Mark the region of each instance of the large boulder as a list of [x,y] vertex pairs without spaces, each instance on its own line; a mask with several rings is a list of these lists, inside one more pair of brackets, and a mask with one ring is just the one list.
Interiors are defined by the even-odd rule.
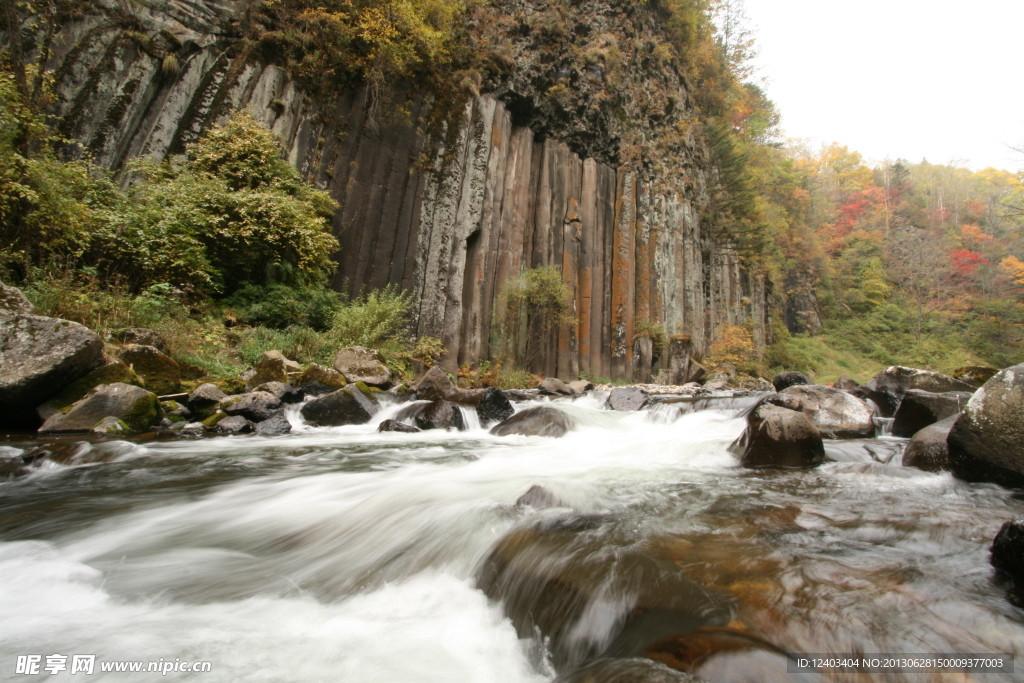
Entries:
[[955,414],[925,427],[914,434],[904,450],[902,464],[907,467],[913,467],[930,472],[946,471],[950,469],[949,452],[947,441],[948,435],[953,425],[957,420],[960,414]]
[[791,386],[804,385],[812,385],[813,383],[804,373],[797,371],[789,371],[780,373],[773,378],[772,385],[776,391],[781,391]]
[[303,370],[299,363],[286,357],[280,350],[272,350],[261,353],[260,361],[273,360],[281,361],[284,365],[287,373],[301,373]]
[[580,379],[567,383],[574,393],[579,394],[594,390],[596,386],[592,381]]
[[37,407],[36,411],[40,419],[44,421],[56,413],[66,409],[89,393],[94,388],[100,385],[118,383],[131,384],[142,387],[145,383],[131,368],[118,361],[113,361],[102,366],[73,382],[48,400]]
[[220,403],[228,397],[226,393],[213,383],[204,383],[197,387],[189,396],[187,400],[187,406],[192,413],[196,415],[201,419],[204,419],[216,411]]
[[418,399],[431,401],[442,400],[446,400],[448,396],[455,392],[456,388],[448,376],[443,369],[435,365],[428,370],[415,386],[414,390]]
[[253,388],[271,382],[288,383],[288,372],[284,360],[276,357],[266,357],[265,353],[258,362],[251,368],[241,374],[241,378],[244,379],[249,388]]
[[330,393],[345,387],[348,383],[346,377],[341,373],[333,369],[313,363],[309,365],[296,382],[297,387],[303,391],[306,396],[318,396]]
[[229,416],[241,416],[253,422],[258,422],[268,419],[278,413],[281,407],[281,401],[272,393],[261,391],[254,391],[248,393],[232,396],[221,401],[218,408]]
[[160,395],[176,393],[180,389],[181,375],[180,367],[177,362],[153,346],[138,344],[128,344],[121,349],[119,356],[121,361],[130,367],[143,379],[146,388]]
[[729,447],[730,451],[739,457],[742,465],[751,468],[779,467],[784,468],[807,468],[814,467],[824,462],[825,452],[820,432],[811,420],[803,413],[763,401],[748,416],[746,429]]
[[563,436],[577,427],[577,421],[565,412],[549,406],[535,406],[524,410],[514,415],[493,427],[490,431],[491,435],[502,436],[515,435],[557,437]]
[[476,408],[479,421],[483,427],[506,420],[514,414],[514,408],[505,394],[499,389],[492,387],[483,390],[481,399]]
[[47,400],[75,381],[104,364],[102,340],[93,332],[80,324],[64,320],[32,315],[19,314],[4,320],[0,328],[0,419],[15,422],[26,420],[37,425],[35,407]]
[[318,397],[308,402],[302,407],[301,412],[307,423],[316,426],[337,426],[357,424],[366,424],[379,410],[378,406],[352,384],[342,389]]
[[989,481],[1012,487],[1024,487],[1024,363],[1000,371],[981,387],[972,397],[951,430],[947,440],[952,470],[957,477],[970,481]]
[[904,396],[895,414],[891,429],[893,436],[906,437],[912,436],[929,425],[961,412],[971,397],[970,393],[962,392],[934,393],[911,388]]
[[648,406],[650,400],[648,394],[639,388],[633,387],[615,387],[610,393],[607,405],[610,409],[620,411],[638,411]]
[[973,391],[974,387],[967,383],[932,371],[899,366],[891,366],[880,372],[871,380],[857,389],[859,394],[872,400],[878,406],[881,417],[893,417],[907,391],[915,389],[938,393],[961,391]]
[[558,378],[549,377],[541,381],[537,388],[542,395],[551,395],[572,396],[576,392],[567,384]]
[[991,549],[991,562],[993,567],[1009,576],[1018,585],[1024,588],[1024,518],[1008,521],[1002,526],[994,539]]
[[818,385],[794,385],[767,399],[771,404],[801,412],[808,416],[824,438],[838,439],[872,437],[875,433],[872,409],[863,401],[843,391],[830,387]]
[[0,282],[0,321],[12,318],[18,315],[35,315],[35,308],[20,289]]
[[241,415],[235,415],[226,417],[218,421],[214,426],[212,431],[219,434],[239,434],[248,433],[253,430],[253,423]]
[[428,403],[418,402],[403,407],[395,416],[396,421],[404,423],[410,420],[414,421],[418,430],[443,429],[457,429],[463,432],[467,428],[461,412],[454,404],[443,400],[436,400]]
[[362,382],[368,385],[384,389],[390,388],[393,372],[385,365],[383,357],[378,351],[359,346],[354,346],[339,350],[335,356],[333,364],[334,368],[348,379],[351,383]]
[[283,411],[265,420],[256,423],[254,430],[257,434],[264,436],[269,436],[286,434],[291,432],[292,427],[288,419],[284,416]]
[[140,387],[122,383],[115,383],[108,385],[101,385],[95,388],[82,399],[71,406],[69,410],[52,415],[38,431],[42,434],[69,433],[88,433],[108,416],[119,419],[130,429],[137,432],[148,428],[161,418],[161,410],[156,394]]
[[846,391],[851,391],[860,386],[859,383],[847,375],[842,375],[837,378],[833,384],[834,388]]

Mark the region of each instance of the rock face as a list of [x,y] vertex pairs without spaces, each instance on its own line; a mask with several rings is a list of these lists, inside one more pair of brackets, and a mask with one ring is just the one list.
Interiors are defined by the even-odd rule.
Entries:
[[307,402],[301,409],[302,416],[309,424],[317,426],[338,426],[354,424],[366,424],[378,411],[378,406],[351,384],[350,386],[322,396]]
[[615,387],[610,393],[608,401],[608,405],[612,410],[623,411],[637,411],[641,410],[649,404],[649,397],[643,390],[633,387]]
[[383,357],[378,351],[359,346],[355,346],[337,351],[333,363],[334,369],[341,373],[352,383],[362,382],[369,386],[385,389],[391,386],[392,372],[386,365]]
[[959,417],[958,413],[923,428],[914,434],[904,450],[902,464],[908,467],[914,467],[925,471],[934,472],[950,470],[949,451],[947,441],[950,430]]
[[333,392],[346,386],[348,382],[345,376],[335,370],[314,363],[308,366],[298,379],[297,386],[308,396],[317,396]]
[[492,424],[506,420],[514,414],[514,409],[505,393],[493,386],[484,390],[482,397],[476,408],[481,426],[486,427]]
[[1005,523],[1001,528],[995,538],[991,547],[991,562],[994,567],[1009,576],[1020,586],[1024,586],[1024,519],[1014,519]]
[[514,435],[560,437],[575,429],[577,425],[576,421],[566,413],[555,408],[544,406],[538,406],[525,409],[493,427],[490,431],[491,435],[502,436]]
[[115,361],[99,367],[66,387],[50,399],[37,407],[36,411],[40,419],[44,421],[54,414],[67,408],[82,398],[98,385],[105,384],[122,383],[143,386],[143,381],[132,370],[122,363]]
[[900,366],[891,366],[876,375],[872,380],[858,388],[858,392],[862,392],[877,404],[883,417],[893,417],[907,391],[914,389],[937,393],[964,391],[971,392],[974,388],[965,382],[935,372]]
[[790,371],[777,374],[772,381],[772,385],[776,391],[781,391],[791,386],[802,385],[809,385],[814,384],[810,380],[804,373],[796,371]]
[[794,385],[767,399],[770,403],[806,414],[811,420],[823,437],[835,439],[858,438],[870,437],[874,435],[873,411],[865,402],[849,394],[831,387],[816,385]]
[[121,361],[133,369],[143,380],[147,389],[161,395],[170,394],[179,390],[181,378],[181,372],[179,364],[171,358],[152,346],[137,344],[129,344],[121,349],[119,356]]
[[103,364],[103,342],[95,333],[79,324],[59,319],[20,314],[4,320],[0,326],[0,413],[22,413],[30,411],[72,383]]
[[35,308],[20,289],[0,282],[0,322],[18,315],[31,315],[35,314]]
[[989,481],[1012,487],[1024,487],[1024,391],[1024,363],[1000,371],[982,386],[972,397],[951,430],[948,439],[951,469],[957,477],[970,481]]
[[780,467],[785,468],[808,468],[817,466],[824,461],[825,453],[820,432],[814,424],[804,413],[778,406],[766,402],[760,404],[750,413],[744,433],[728,449],[738,456],[743,467],[756,468]]
[[895,414],[891,429],[893,436],[906,437],[912,436],[925,427],[962,411],[971,397],[971,393],[963,392],[935,393],[914,389],[910,389],[904,396]]
[[56,413],[47,420],[39,430],[40,434],[65,433],[88,433],[107,417],[119,418],[132,431],[143,431],[159,420],[161,415],[159,403],[156,394],[136,386],[120,383],[97,386],[85,397],[76,403],[66,412]]

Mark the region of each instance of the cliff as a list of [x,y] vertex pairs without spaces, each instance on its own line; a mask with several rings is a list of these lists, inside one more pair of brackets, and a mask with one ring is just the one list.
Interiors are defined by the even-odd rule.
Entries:
[[[242,4],[223,0],[140,0],[127,8],[111,0],[99,11],[87,12],[62,28],[53,57],[62,133],[79,140],[98,162],[116,169],[135,156],[162,157],[180,152],[206,128],[235,109],[244,107],[280,136],[289,159],[315,185],[328,191],[341,205],[332,222],[341,246],[334,286],[353,292],[394,283],[416,294],[415,334],[439,337],[448,349],[447,368],[488,359],[499,340],[494,318],[505,282],[533,266],[555,266],[572,295],[573,325],[563,330],[531,360],[531,370],[547,375],[646,379],[668,364],[668,358],[652,359],[635,337],[660,322],[668,334],[689,335],[699,356],[724,324],[751,324],[757,343],[765,342],[768,313],[766,281],[743,270],[738,256],[703,217],[716,176],[705,147],[690,125],[693,105],[684,79],[656,58],[649,19],[597,2],[574,7],[580,19],[560,18],[575,34],[549,35],[538,29],[555,6],[518,3],[473,14],[479,35],[502,43],[507,69],[482,79],[482,93],[460,98],[456,107],[411,84],[395,84],[387,101],[406,114],[368,120],[367,89],[310,92],[281,67],[260,60],[239,45]],[[677,131],[671,145],[662,144],[658,132]],[[617,101],[608,102],[613,78]]]

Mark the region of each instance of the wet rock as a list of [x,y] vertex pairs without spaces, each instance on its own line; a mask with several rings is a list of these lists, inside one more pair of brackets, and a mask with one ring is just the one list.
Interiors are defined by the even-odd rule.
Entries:
[[794,385],[766,399],[771,403],[782,407],[801,412],[808,416],[823,437],[832,439],[867,438],[874,436],[873,411],[865,402],[843,391],[830,387],[818,385]]
[[143,387],[143,380],[131,369],[119,361],[113,361],[96,369],[67,386],[54,396],[37,407],[36,411],[40,419],[44,421],[56,413],[66,409],[89,393],[94,388],[103,384],[124,383]]
[[378,406],[368,398],[352,384],[342,389],[318,397],[308,402],[302,407],[301,412],[304,418],[309,424],[317,426],[337,426],[355,424],[366,424],[379,410]]
[[970,481],[987,481],[1013,487],[1024,487],[1024,397],[1024,363],[1000,371],[984,384],[972,397],[951,430],[947,441],[952,471],[957,477]]
[[337,351],[333,363],[334,369],[341,373],[352,383],[362,382],[368,385],[384,389],[390,388],[393,372],[385,365],[383,356],[376,350],[358,346],[354,346]]
[[24,422],[38,424],[34,409],[77,380],[104,364],[102,340],[93,332],[84,326],[69,321],[39,316],[20,314],[6,319],[0,327],[0,419],[10,423]]
[[160,405],[165,419],[169,419],[173,422],[188,422],[193,416],[191,411],[185,406],[173,400],[161,400]]
[[255,391],[247,393],[229,397],[221,401],[218,408],[229,416],[241,416],[252,422],[258,422],[268,419],[276,414],[281,406],[281,401],[271,393],[262,391]]
[[228,397],[219,387],[211,383],[204,383],[195,389],[189,396],[187,400],[187,405],[190,411],[200,418],[204,419],[217,410],[217,406]]
[[610,393],[607,404],[610,409],[620,411],[638,411],[648,406],[650,400],[648,394],[640,389],[635,387],[615,387]]
[[504,421],[514,414],[514,409],[507,397],[502,391],[491,386],[483,391],[481,399],[477,405],[477,413],[481,426],[486,427],[492,424]]
[[671,669],[663,664],[644,658],[604,658],[590,663],[583,667],[558,676],[552,683],[701,683],[698,679],[686,673]]
[[288,383],[288,373],[284,359],[264,353],[258,362],[250,370],[243,374],[242,378],[246,381],[247,385],[254,388],[267,383]]
[[35,308],[20,289],[0,282],[0,322],[18,315],[35,315]]
[[891,366],[879,373],[871,380],[856,390],[877,404],[882,417],[893,417],[904,395],[911,389],[917,389],[937,393],[960,391],[973,391],[973,387],[962,381],[932,371],[916,369],[902,366]]
[[168,394],[177,392],[180,387],[181,376],[180,367],[176,361],[152,346],[137,344],[129,344],[122,348],[119,355],[121,361],[132,368],[143,380],[146,388],[158,394]]
[[568,383],[569,386],[575,394],[582,394],[586,392],[595,390],[596,386],[593,382],[586,380],[576,380]]
[[971,393],[963,392],[935,393],[914,389],[910,389],[904,396],[895,414],[891,429],[893,436],[906,437],[912,436],[925,427],[962,411],[971,397]]
[[817,466],[824,462],[825,452],[820,432],[810,419],[803,413],[765,402],[759,405],[748,415],[747,426],[743,433],[730,445],[729,450],[739,457],[742,465],[749,468],[781,467],[786,468],[808,468]]
[[306,396],[317,396],[324,395],[345,387],[348,383],[346,377],[335,370],[313,363],[301,375],[297,381],[297,387],[303,391]]
[[542,395],[554,395],[571,396],[575,393],[571,387],[560,379],[550,377],[541,381],[537,388]]
[[443,369],[435,365],[429,369],[425,375],[419,380],[414,389],[418,399],[430,401],[445,400],[449,395],[455,391],[455,386]]
[[998,369],[984,366],[964,366],[954,371],[953,375],[955,379],[962,381],[974,387],[980,387],[998,372]]
[[837,378],[833,384],[834,388],[846,391],[850,391],[860,386],[857,382],[847,375],[842,375]]
[[577,428],[576,420],[566,413],[556,408],[545,406],[536,406],[523,410],[491,428],[490,433],[497,436],[519,435],[530,436],[561,437]]
[[126,434],[131,431],[127,424],[118,418],[111,416],[103,419],[92,428],[92,433],[99,435],[117,435]]
[[201,422],[192,422],[188,423],[179,423],[171,427],[171,431],[176,434],[183,437],[200,437],[206,434],[206,426]]
[[106,417],[116,417],[125,423],[130,430],[138,432],[145,430],[161,418],[160,408],[157,396],[153,393],[137,386],[120,383],[101,385],[95,388],[81,400],[72,405],[67,412],[56,413],[48,419],[38,431],[42,434],[65,433],[88,433]]
[[248,433],[252,431],[253,427],[252,423],[244,417],[240,415],[234,415],[225,417],[217,422],[213,429],[214,432],[220,434],[237,434]]
[[394,419],[389,419],[382,422],[379,426],[377,432],[419,433],[422,430],[415,426],[409,425]]
[[991,562],[993,567],[1009,576],[1019,587],[1024,587],[1024,517],[1005,522],[1000,529],[995,538],[991,547]]
[[286,434],[291,432],[292,428],[290,423],[283,413],[278,414],[255,424],[254,430],[258,435],[269,436]]
[[804,373],[796,371],[780,372],[772,381],[772,385],[776,391],[781,391],[791,386],[804,385],[812,385],[813,383]]
[[522,402],[535,400],[540,395],[538,390],[532,389],[534,390],[503,390],[503,392],[508,399],[513,402]]
[[533,485],[521,496],[516,501],[515,506],[518,508],[530,507],[536,510],[557,507],[564,507],[561,501],[548,489],[540,485]]
[[298,403],[303,400],[304,394],[302,390],[294,388],[289,384],[281,382],[268,382],[255,387],[254,391],[270,393],[279,399],[281,403],[290,404]]
[[133,344],[151,346],[157,349],[162,353],[166,354],[170,353],[168,345],[162,336],[154,330],[147,328],[129,328],[116,333],[116,338],[124,344]]
[[904,467],[914,467],[925,471],[934,472],[950,470],[949,454],[947,439],[949,432],[960,415],[956,414],[925,427],[914,434],[904,451],[902,461]]
[[460,431],[465,431],[467,427],[463,419],[461,411],[448,401],[434,401],[423,406],[415,417],[416,426],[422,430],[437,429],[456,429]]

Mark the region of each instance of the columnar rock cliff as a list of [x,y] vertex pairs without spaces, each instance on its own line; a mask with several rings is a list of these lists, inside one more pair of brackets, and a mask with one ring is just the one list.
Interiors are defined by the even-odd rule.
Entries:
[[[367,92],[356,90],[312,97],[282,69],[246,57],[233,46],[239,8],[227,0],[140,0],[126,10],[112,3],[110,14],[90,14],[64,28],[54,59],[63,132],[79,140],[98,162],[117,169],[135,155],[160,158],[183,151],[202,131],[235,109],[245,108],[280,135],[288,157],[313,184],[329,191],[340,205],[333,224],[341,245],[334,285],[352,292],[394,283],[416,295],[415,334],[440,337],[449,351],[448,368],[489,358],[500,340],[493,321],[505,281],[531,267],[557,267],[572,295],[576,325],[561,330],[532,362],[534,372],[572,377],[581,372],[604,377],[645,379],[654,371],[646,354],[634,353],[637,332],[659,322],[669,334],[690,335],[698,355],[724,324],[751,324],[759,343],[765,339],[767,292],[763,278],[748,276],[727,244],[718,243],[701,217],[715,173],[696,141],[682,168],[657,171],[648,164],[621,162],[598,151],[600,141],[570,146],[556,137],[558,129],[513,114],[523,96],[508,89],[467,98],[457,111],[437,112],[432,95],[410,86],[396,86],[393,102],[407,106],[409,114],[381,122],[367,120]],[[161,52],[175,51],[181,68],[168,72]],[[127,10],[134,14],[132,31],[111,17]],[[577,130],[565,133],[570,142],[586,138]],[[426,125],[442,114],[442,130]],[[590,151],[602,159],[580,157]]]

